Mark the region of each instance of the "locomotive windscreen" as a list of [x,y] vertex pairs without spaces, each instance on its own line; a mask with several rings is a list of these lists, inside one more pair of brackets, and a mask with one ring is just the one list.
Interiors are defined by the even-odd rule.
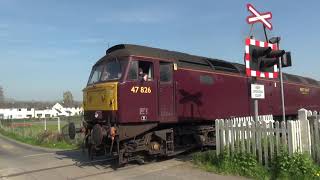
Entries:
[[100,82],[108,81],[113,80],[117,80],[121,78],[125,68],[127,61],[125,60],[119,60],[115,58],[111,58],[113,59],[109,59],[102,61],[101,62],[101,63],[95,65],[92,69],[88,83],[88,85]]

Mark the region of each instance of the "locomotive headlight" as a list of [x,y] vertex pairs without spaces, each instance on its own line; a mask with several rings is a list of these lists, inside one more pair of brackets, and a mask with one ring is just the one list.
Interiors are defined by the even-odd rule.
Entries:
[[102,119],[102,111],[96,111],[94,115],[95,118],[98,119]]

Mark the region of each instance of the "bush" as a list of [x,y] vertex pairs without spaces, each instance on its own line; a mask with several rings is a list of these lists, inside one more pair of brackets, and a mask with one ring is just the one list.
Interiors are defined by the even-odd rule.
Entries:
[[40,133],[39,133],[37,137],[38,142],[41,143],[59,142],[63,141],[63,136],[61,134],[52,132],[53,131],[44,131]]
[[313,161],[310,157],[309,155],[298,153],[293,154],[295,155],[290,156],[287,152],[282,150],[273,160],[270,168],[272,173],[273,178],[288,179],[314,179],[320,176],[319,168]]
[[78,138],[76,142],[67,142],[63,135],[57,132],[51,131],[53,130],[43,131],[43,130],[39,132],[34,128],[29,130],[33,130],[34,131],[30,131],[24,132],[24,129],[19,128],[15,128],[11,130],[10,128],[1,128],[0,126],[0,134],[4,135],[8,137],[19,141],[25,143],[29,144],[34,145],[51,148],[66,149],[75,149],[80,147],[81,141],[82,143],[81,138],[79,140]]
[[208,171],[212,171],[217,173],[239,175],[249,177],[257,179],[268,179],[269,175],[267,170],[260,164],[257,162],[256,158],[252,155],[247,153],[243,153],[235,154],[234,156],[230,156],[226,153],[220,154],[218,157],[215,152],[216,151],[209,151],[207,152],[194,154],[193,159],[195,164],[196,164]]
[[200,167],[208,171],[211,171],[216,173],[238,175],[252,178],[257,179],[300,179],[320,179],[320,168],[313,161],[309,156],[305,154],[297,153],[291,156],[287,152],[282,150],[278,155],[276,155],[270,164],[270,167],[265,167],[260,164],[252,154],[244,153],[234,154],[233,156],[229,156],[227,153],[223,153],[218,156],[216,155],[215,151],[200,152],[193,155],[193,162]]

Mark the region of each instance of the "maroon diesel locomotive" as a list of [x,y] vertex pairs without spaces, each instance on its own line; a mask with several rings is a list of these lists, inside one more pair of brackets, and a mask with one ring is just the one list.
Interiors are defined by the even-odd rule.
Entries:
[[[120,44],[109,48],[106,53],[93,67],[87,86],[83,91],[85,143],[91,156],[100,152],[116,157],[121,165],[133,160],[142,161],[145,156],[171,156],[195,147],[211,146],[215,145],[215,119],[254,115],[250,95],[251,78],[246,77],[244,65],[221,60],[191,55],[183,53],[141,46],[135,45]],[[320,111],[320,83],[313,79],[284,73],[284,85],[286,104],[286,113],[290,116],[296,116],[298,109],[303,108]],[[280,89],[279,79],[258,79],[256,83],[265,85],[265,99],[259,101],[260,114],[272,114],[277,117],[281,115]]]

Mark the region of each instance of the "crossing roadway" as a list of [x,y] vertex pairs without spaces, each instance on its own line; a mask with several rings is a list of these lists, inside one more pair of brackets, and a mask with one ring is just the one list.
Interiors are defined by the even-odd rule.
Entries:
[[161,179],[171,180],[182,179],[202,179],[206,180],[219,179],[244,179],[239,177],[225,176],[217,175],[212,173],[208,173],[193,167],[188,156],[183,156],[159,162],[155,162],[144,165],[131,164],[115,170],[113,166],[112,161],[104,159],[96,159],[89,161],[82,151],[78,150],[72,151],[56,151],[27,145],[16,142],[0,135],[0,180],[12,179],[17,180],[23,179],[38,180],[43,179],[48,180],[55,179],[53,180],[74,179],[128,179],[138,180]]

